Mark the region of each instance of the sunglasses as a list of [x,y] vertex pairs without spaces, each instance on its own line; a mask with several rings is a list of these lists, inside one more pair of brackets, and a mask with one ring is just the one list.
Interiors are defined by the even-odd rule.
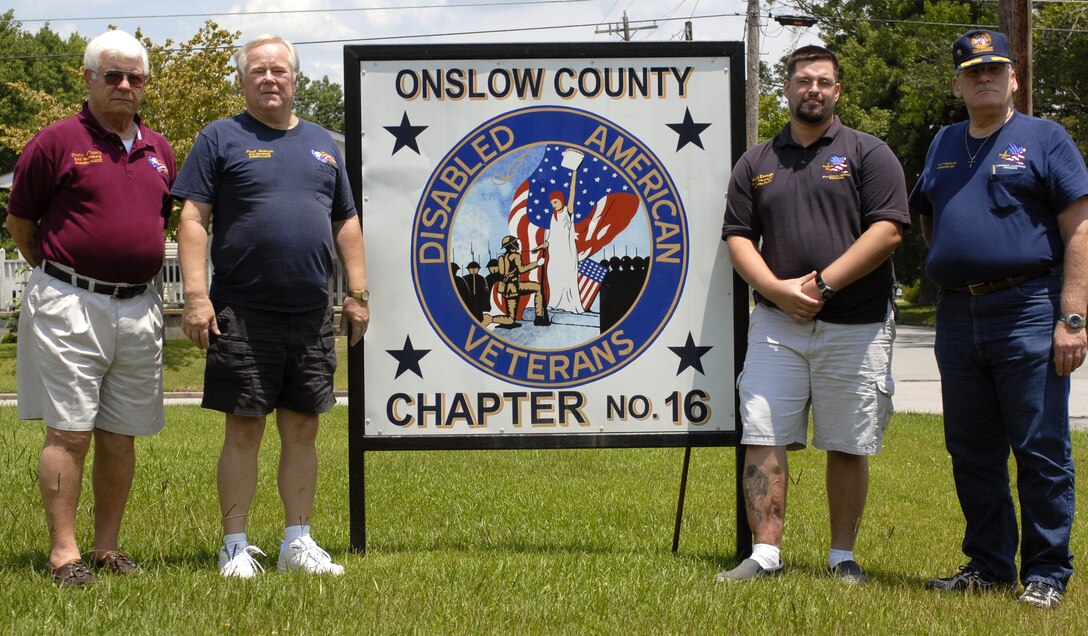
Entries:
[[96,75],[100,75],[109,86],[117,86],[121,84],[122,80],[127,79],[129,86],[133,88],[141,88],[145,83],[147,78],[146,74],[127,72],[116,70],[110,70],[103,72],[95,72]]

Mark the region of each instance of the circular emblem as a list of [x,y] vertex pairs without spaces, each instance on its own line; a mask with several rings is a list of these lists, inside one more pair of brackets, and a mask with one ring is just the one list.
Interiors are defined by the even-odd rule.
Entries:
[[686,213],[673,181],[661,161],[635,136],[599,115],[572,108],[543,106],[514,110],[487,121],[464,136],[433,170],[414,213],[411,264],[417,297],[427,319],[447,346],[470,364],[496,378],[525,386],[559,388],[585,384],[609,375],[633,361],[653,342],[672,314],[683,291],[689,252]]

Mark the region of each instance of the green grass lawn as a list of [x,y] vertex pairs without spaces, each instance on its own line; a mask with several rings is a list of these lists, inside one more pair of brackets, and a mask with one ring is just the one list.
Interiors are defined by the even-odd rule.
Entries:
[[[248,536],[267,552],[267,573],[250,582],[219,578],[215,553],[221,540],[213,474],[221,438],[221,416],[195,407],[167,407],[168,426],[160,435],[138,441],[138,474],[124,524],[123,547],[145,566],[144,575],[131,579],[106,577],[97,588],[59,591],[42,575],[47,541],[36,480],[41,425],[16,422],[13,407],[0,408],[0,469],[5,487],[0,493],[0,632],[16,634],[93,633],[270,634],[274,633],[577,634],[1071,634],[1088,632],[1088,584],[1077,574],[1061,608],[1053,613],[1019,605],[1006,595],[943,595],[922,589],[928,576],[949,574],[964,561],[959,549],[962,525],[937,416],[898,414],[888,430],[884,452],[873,460],[870,500],[856,555],[873,580],[867,587],[846,587],[824,575],[828,537],[822,453],[812,450],[792,454],[789,510],[783,549],[786,571],[782,577],[745,584],[715,584],[713,574],[734,564],[733,449],[694,449],[680,552],[670,551],[682,449],[399,452],[366,454],[368,552],[349,553],[346,408],[338,407],[325,419],[319,443],[322,461],[313,532],[348,573],[339,578],[309,578],[273,572],[283,522],[274,484],[278,438],[270,427]],[[87,490],[77,519],[81,545],[89,546],[93,501]],[[1074,529],[1073,553],[1087,555],[1088,532],[1080,521]],[[1073,433],[1077,464],[1084,469],[1088,434]]]

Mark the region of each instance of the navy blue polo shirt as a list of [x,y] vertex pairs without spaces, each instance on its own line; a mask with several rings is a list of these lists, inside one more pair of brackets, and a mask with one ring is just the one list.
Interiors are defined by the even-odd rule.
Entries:
[[966,144],[967,121],[941,129],[930,147],[922,173],[910,196],[910,205],[920,214],[933,217],[933,234],[926,261],[926,273],[942,287],[957,287],[970,283],[997,281],[1059,266],[1064,262],[1064,245],[1056,216],[1081,197],[1088,196],[1088,175],[1083,157],[1066,131],[1056,123],[1017,113],[981,146],[972,138],[972,146],[977,148],[972,167]]
[[328,280],[333,274],[334,240],[331,225],[357,215],[344,161],[328,131],[302,119],[290,130],[272,129],[245,112],[209,124],[198,136],[171,192],[178,198],[210,203],[212,232],[211,258],[214,270],[209,292],[212,300],[262,310],[297,314],[321,308],[328,304]]
[[[780,279],[789,279],[820,271],[843,254],[876,221],[894,221],[906,229],[910,223],[904,173],[892,150],[880,139],[845,126],[836,117],[822,138],[805,148],[792,141],[789,123],[777,137],[748,150],[738,161],[730,176],[722,238],[740,236],[756,241],[769,268]],[[890,257],[872,272],[839,291],[815,318],[831,323],[858,324],[884,321],[892,291],[894,272]],[[755,293],[757,301],[773,307],[771,302]]]

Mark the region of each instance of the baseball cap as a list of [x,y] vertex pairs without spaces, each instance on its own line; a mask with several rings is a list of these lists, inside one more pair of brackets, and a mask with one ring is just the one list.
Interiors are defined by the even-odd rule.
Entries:
[[985,30],[974,30],[965,34],[955,41],[952,48],[953,60],[957,71],[977,64],[988,63],[1012,63],[1007,37],[1001,32]]

